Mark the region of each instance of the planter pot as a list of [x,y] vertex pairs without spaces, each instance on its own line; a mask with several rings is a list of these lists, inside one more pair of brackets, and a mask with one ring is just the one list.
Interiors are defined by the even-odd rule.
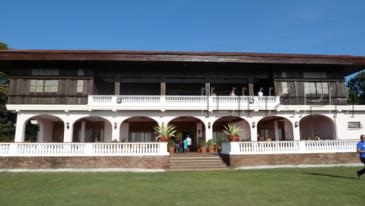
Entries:
[[206,151],[206,146],[202,146],[204,147],[200,147],[200,151],[201,153],[205,153]]
[[160,142],[167,142],[168,141],[168,137],[164,136],[161,136],[159,139]]
[[228,139],[230,142],[234,142],[239,141],[239,136],[237,135],[230,135],[229,134]]
[[208,147],[208,152],[210,153],[214,153],[215,152],[214,145],[212,145]]
[[169,146],[168,149],[169,153],[171,154],[175,152],[175,146]]

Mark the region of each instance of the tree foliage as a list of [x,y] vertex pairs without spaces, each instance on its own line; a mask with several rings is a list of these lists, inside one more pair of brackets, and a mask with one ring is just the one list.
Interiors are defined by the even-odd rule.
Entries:
[[2,42],[0,42],[0,50],[7,50],[8,48],[7,44],[6,44]]
[[356,76],[349,80],[347,84],[348,90],[348,99],[349,103],[354,104],[365,104],[365,71],[359,72]]
[[[6,110],[5,105],[7,101],[7,99],[9,80],[8,75],[1,71],[2,69],[0,66],[0,141],[9,141],[13,138],[14,134],[14,130],[15,130],[13,125],[15,124],[15,115],[9,111]],[[8,49],[8,48],[7,44],[0,42],[0,50],[4,50]]]

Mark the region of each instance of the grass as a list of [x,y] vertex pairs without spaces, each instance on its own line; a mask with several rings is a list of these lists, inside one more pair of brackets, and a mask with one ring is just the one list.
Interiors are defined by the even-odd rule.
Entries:
[[360,180],[355,176],[355,171],[360,168],[349,167],[343,168],[281,169],[250,170],[242,171],[202,172],[177,172],[155,173],[0,173],[0,206],[10,205],[35,206],[50,205],[54,206],[63,205],[81,205],[94,206],[131,205],[135,206],[142,205],[222,205],[243,205],[247,206],[254,205],[294,205],[309,205],[313,206],[320,205],[342,206],[349,205],[353,206],[365,204],[365,178]]

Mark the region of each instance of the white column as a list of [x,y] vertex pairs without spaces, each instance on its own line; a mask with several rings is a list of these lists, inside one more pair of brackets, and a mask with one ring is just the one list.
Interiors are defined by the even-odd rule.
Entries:
[[80,142],[85,142],[85,135],[86,125],[86,121],[81,121],[81,125],[80,136]]
[[72,142],[73,138],[73,122],[65,122],[64,125],[65,123],[64,130],[64,142]]
[[122,124],[115,122],[114,121],[114,125],[112,127],[112,141],[120,141],[120,125]]
[[17,142],[24,142],[26,122],[26,118],[20,113],[18,113],[17,116],[16,128],[15,133],[15,137],[14,141]]
[[274,135],[276,141],[279,141],[279,136],[278,131],[279,133],[278,128],[278,121],[273,121]]
[[43,120],[38,119],[37,121],[38,127],[37,138],[37,142],[43,142],[44,140],[44,135],[45,125],[43,124]]
[[[299,120],[294,121],[292,122],[293,128],[293,140],[295,141],[299,141],[300,139],[300,133]],[[297,126],[294,125],[298,124],[297,125]]]
[[[250,129],[251,133],[251,141],[257,141],[257,123],[256,121],[252,121],[250,124],[251,130]],[[253,124],[255,125],[253,128]]]
[[213,128],[211,124],[212,123],[207,122],[206,124],[205,122],[205,140],[207,141],[211,139],[213,139]]

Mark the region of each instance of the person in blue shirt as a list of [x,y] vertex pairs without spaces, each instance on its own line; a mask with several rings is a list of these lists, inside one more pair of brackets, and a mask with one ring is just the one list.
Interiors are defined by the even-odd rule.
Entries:
[[[365,164],[365,135],[361,135],[360,138],[361,141],[357,143],[357,153],[359,153],[360,161]],[[365,166],[364,168],[358,171],[357,172],[358,178],[365,173]]]
[[189,151],[188,148],[189,144],[188,146],[188,140],[186,137],[183,142],[183,144],[184,152],[188,152]]

